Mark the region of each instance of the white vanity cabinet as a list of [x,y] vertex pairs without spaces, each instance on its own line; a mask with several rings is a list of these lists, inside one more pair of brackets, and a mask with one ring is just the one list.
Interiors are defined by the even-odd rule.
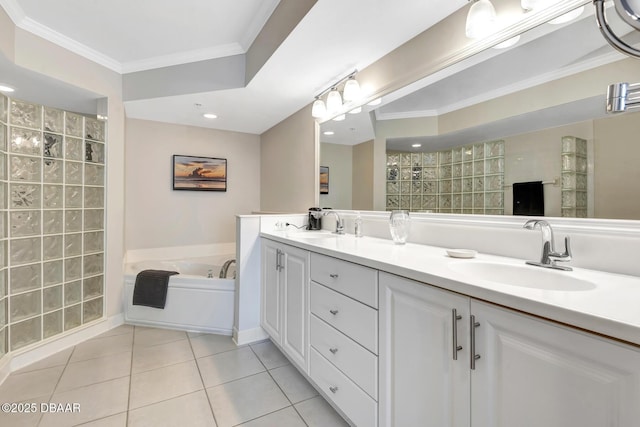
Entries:
[[308,307],[309,285],[309,252],[301,249],[262,238],[261,249],[262,253],[261,326],[270,336],[303,371],[307,373],[309,360]]
[[492,305],[472,300],[471,310],[480,326],[476,328],[476,353],[480,355],[471,377],[472,423],[473,427],[508,427],[512,426],[533,427],[565,427],[569,426],[592,427],[630,427],[640,425],[640,352],[637,348]]
[[370,268],[311,252],[310,319],[310,360],[309,375],[312,380],[324,393],[356,426],[369,427],[377,426],[378,366],[378,272]]
[[[380,400],[380,426],[403,426],[544,427],[629,427],[638,425],[640,415],[640,351],[636,348],[426,285],[380,272]],[[455,319],[453,308],[461,318]]]
[[[468,338],[469,298],[385,273],[379,272],[380,297],[379,314],[380,336],[380,387],[379,398],[380,426],[470,427],[470,402],[469,389],[470,379]],[[454,351],[454,332],[458,343]]]

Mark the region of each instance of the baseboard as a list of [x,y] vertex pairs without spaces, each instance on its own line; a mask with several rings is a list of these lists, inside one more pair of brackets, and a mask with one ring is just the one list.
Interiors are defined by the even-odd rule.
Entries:
[[76,331],[70,331],[62,336],[53,338],[45,342],[34,344],[34,346],[19,350],[16,352],[9,353],[0,360],[0,384],[2,384],[9,374],[31,364],[48,357],[56,353],[99,335],[124,323],[124,317],[123,312],[108,318],[103,318]]
[[239,331],[236,327],[234,327],[232,336],[234,342],[238,345],[244,345],[264,340],[270,338],[267,334],[261,327],[257,327],[252,329],[243,330]]

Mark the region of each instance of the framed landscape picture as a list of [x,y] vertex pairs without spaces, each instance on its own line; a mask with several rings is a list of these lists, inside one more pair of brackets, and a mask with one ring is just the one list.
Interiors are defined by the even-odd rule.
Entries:
[[173,155],[173,190],[220,191],[226,192],[227,188],[227,160],[222,158],[197,157],[193,156],[177,155]]
[[325,166],[320,166],[320,194],[329,194],[329,167]]

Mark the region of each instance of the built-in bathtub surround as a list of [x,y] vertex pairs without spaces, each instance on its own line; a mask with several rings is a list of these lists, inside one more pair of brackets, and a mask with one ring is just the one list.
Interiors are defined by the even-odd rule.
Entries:
[[103,317],[104,270],[105,122],[78,114],[6,97],[0,97],[0,356],[63,333]]
[[407,209],[413,211],[424,211],[438,213],[467,213],[500,215],[504,214],[504,141],[491,141],[435,152],[405,153],[387,153],[386,210]]

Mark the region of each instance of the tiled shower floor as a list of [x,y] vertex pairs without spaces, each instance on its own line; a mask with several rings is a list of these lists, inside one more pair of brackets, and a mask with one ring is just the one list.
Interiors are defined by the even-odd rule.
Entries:
[[[11,374],[0,388],[0,403],[26,402],[34,404],[38,411],[28,414],[0,413],[0,427],[67,426],[134,427],[145,426],[155,427],[242,426],[249,427],[346,426],[345,422],[307,382],[270,341],[237,348],[230,337],[124,325]],[[42,402],[61,404],[79,404],[79,412],[57,413],[40,411]]]

